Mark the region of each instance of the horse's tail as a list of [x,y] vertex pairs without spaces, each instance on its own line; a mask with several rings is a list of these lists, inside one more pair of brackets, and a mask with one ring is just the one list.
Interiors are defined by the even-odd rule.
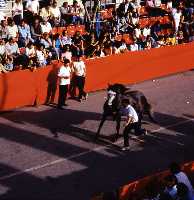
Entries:
[[154,118],[154,111],[150,103],[149,104],[147,99],[143,94],[141,97],[141,103],[143,107],[143,110],[146,115],[147,113],[151,121],[155,122],[156,124],[156,120]]

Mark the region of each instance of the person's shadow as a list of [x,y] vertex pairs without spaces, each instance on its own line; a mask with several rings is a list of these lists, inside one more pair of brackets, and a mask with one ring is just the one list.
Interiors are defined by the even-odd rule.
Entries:
[[48,86],[47,89],[47,95],[46,99],[45,104],[53,104],[55,100],[55,98],[57,87],[57,83],[58,79],[57,75],[58,71],[58,66],[57,64],[54,64],[53,63],[52,68],[47,77]]

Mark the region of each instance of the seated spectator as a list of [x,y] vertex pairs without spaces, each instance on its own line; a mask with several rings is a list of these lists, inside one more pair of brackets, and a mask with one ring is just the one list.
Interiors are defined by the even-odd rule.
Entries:
[[61,39],[60,33],[59,35],[57,32],[57,34],[53,36],[53,47],[56,53],[58,61],[60,59],[61,55],[61,50],[63,46]]
[[84,12],[83,8],[80,7],[77,1],[74,1],[72,7],[71,5],[70,11],[72,18],[72,23],[75,24],[84,24],[84,16],[83,12]]
[[177,185],[177,200],[194,200],[194,194],[192,193],[190,193],[190,191],[187,185],[181,182],[180,181]]
[[16,25],[19,25],[21,20],[23,19],[23,7],[22,0],[15,0],[14,5],[13,3],[12,13],[13,19]]
[[118,48],[115,48],[115,52],[116,54],[121,53],[123,53],[127,51],[128,50],[125,40],[124,41],[122,38],[121,43]]
[[71,19],[70,18],[70,5],[69,7],[68,2],[64,2],[62,6],[60,7],[61,19],[61,24],[66,25],[64,24],[69,24]]
[[46,18],[43,18],[43,21],[44,22],[40,23],[42,35],[44,33],[50,33],[52,31],[52,27],[50,23],[49,21],[48,23],[48,18],[44,17]]
[[3,73],[7,73],[8,72],[2,64],[0,61],[0,74]]
[[161,26],[159,21],[156,21],[151,27],[151,37],[155,39],[153,40],[158,40],[158,34],[161,30]]
[[8,37],[7,21],[6,20],[2,20],[0,26],[0,39],[2,39],[6,40]]
[[171,35],[167,36],[166,41],[166,45],[176,45],[177,44],[176,37],[174,34],[169,34]]
[[133,44],[130,45],[130,51],[138,51],[138,47],[137,40],[134,39]]
[[119,18],[124,17],[125,17],[128,12],[132,12],[133,11],[133,7],[132,6],[129,2],[129,0],[126,0],[122,3],[121,3],[117,9],[117,14]]
[[5,42],[4,40],[0,38],[0,58],[6,57],[6,53]]
[[68,34],[67,30],[64,30],[62,34],[62,38],[61,39],[63,47],[64,46],[68,45],[68,46],[72,44],[72,40],[70,36]]
[[13,57],[12,56],[8,56],[5,58],[4,69],[7,71],[13,71],[14,67],[13,62]]
[[40,10],[40,17],[43,19],[47,18],[48,19],[49,19],[51,15],[50,10],[50,5],[48,5],[44,7]]
[[19,53],[19,50],[18,45],[15,39],[14,38],[10,38],[6,44],[5,47],[7,55],[10,56],[16,57]]
[[34,42],[34,41],[31,36],[30,27],[28,24],[26,24],[24,20],[21,20],[20,25],[18,27],[19,38],[18,39],[18,44],[20,48],[23,47],[25,47],[30,41],[33,42]]
[[79,31],[77,31],[74,36],[73,35],[72,42],[73,54],[76,56],[80,55],[84,55],[84,39],[81,35]]
[[70,62],[71,64],[72,58],[72,51],[71,53],[70,48],[68,44],[67,46],[63,46],[62,50],[61,59],[61,60],[68,59]]
[[98,45],[100,44],[96,45],[95,52],[94,50],[93,57],[105,57],[105,54],[104,45]]
[[33,39],[35,43],[39,43],[40,42],[41,34],[41,28],[39,19],[35,19],[34,23],[31,25],[31,33],[32,39]]
[[142,36],[146,38],[149,36],[150,36],[151,32],[151,30],[149,26],[147,24],[147,26],[143,28],[142,32]]
[[[189,193],[192,194],[193,194],[194,191],[191,183],[186,174],[182,171],[180,166],[176,163],[172,163],[170,166],[170,170],[172,174],[176,177],[178,183],[184,183],[188,188]],[[177,185],[177,189],[178,191],[178,187]]]
[[45,50],[44,49],[44,44],[43,46],[42,44],[38,46],[36,51],[36,55],[37,63],[38,67],[41,67],[46,65],[47,64],[46,60],[47,54]]
[[34,17],[37,16],[38,16],[39,10],[39,1],[37,0],[28,0],[26,4],[25,9],[26,9],[24,15],[24,19],[25,19],[27,23],[31,25],[34,20]]
[[13,19],[9,18],[8,21],[7,32],[8,30],[8,39],[13,38],[17,38],[18,36],[18,28],[16,24],[15,26],[15,21],[14,23]]
[[48,33],[45,32],[42,36],[40,40],[40,43],[45,46],[43,47],[48,50],[51,50],[52,46],[52,42],[51,38],[50,38]]
[[50,16],[51,14],[50,19],[50,21],[53,27],[60,26],[61,15],[58,5],[57,7],[57,3],[58,2],[54,1],[50,8]]
[[92,33],[88,39],[87,44],[86,50],[85,51],[85,55],[88,57],[92,57],[95,50],[95,48],[98,43],[98,41],[97,41],[94,33]]
[[165,186],[164,193],[166,193],[170,195],[173,199],[176,199],[177,197],[177,181],[175,176],[173,175],[167,175],[169,176],[165,177],[164,182],[165,180]]
[[36,50],[32,42],[29,42],[26,48],[26,49],[25,53],[27,57],[28,57],[30,61],[34,62],[35,61],[36,51]]

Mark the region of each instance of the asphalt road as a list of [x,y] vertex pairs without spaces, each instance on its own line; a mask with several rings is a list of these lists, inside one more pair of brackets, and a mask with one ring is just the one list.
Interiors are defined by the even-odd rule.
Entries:
[[[101,116],[102,108],[106,95],[105,91],[90,94],[88,101],[81,103],[70,100],[68,102],[69,106],[64,110],[58,110],[50,106],[27,107],[0,114],[0,199],[48,199],[89,200],[92,194],[102,191],[109,191],[136,179],[167,169],[170,162],[175,161],[183,163],[189,161],[194,160],[194,99],[194,72],[190,71],[184,73],[135,85],[131,88],[141,90],[150,101],[155,111],[155,116],[158,124],[151,123],[146,117],[143,126],[151,132],[143,138],[138,139],[130,138],[130,145],[131,148],[129,152],[123,152],[119,150],[123,144],[123,140],[122,136],[116,143],[111,143],[111,136],[115,131],[115,123],[111,120],[107,121],[102,130],[102,136],[100,142],[94,142],[93,138],[98,127]],[[53,137],[57,132],[58,138]]]

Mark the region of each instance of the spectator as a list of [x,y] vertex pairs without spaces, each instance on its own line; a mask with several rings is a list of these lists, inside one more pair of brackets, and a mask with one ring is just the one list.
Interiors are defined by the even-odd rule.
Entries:
[[31,12],[33,16],[38,14],[39,12],[39,1],[37,0],[28,0],[26,4],[26,9],[30,12]]
[[167,175],[169,176],[165,177],[164,182],[165,180],[165,186],[164,193],[166,193],[170,195],[174,200],[177,198],[177,184],[176,186],[177,181],[175,176],[173,175]]
[[6,44],[5,46],[7,55],[10,56],[16,57],[19,53],[19,50],[18,45],[15,39],[14,38],[10,38]]
[[35,43],[39,43],[40,42],[41,34],[41,28],[39,19],[35,19],[34,23],[31,25],[31,33],[32,39],[33,39]]
[[29,42],[26,48],[26,52],[25,50],[26,55],[29,59],[31,62],[32,63],[33,62],[34,64],[35,61],[36,51],[34,46],[32,42]]
[[39,68],[40,67],[45,66],[47,64],[46,59],[47,55],[45,50],[44,49],[44,45],[40,44],[37,48],[36,53],[37,64]]
[[61,41],[63,46],[68,46],[66,45],[70,46],[72,44],[72,40],[70,36],[68,34],[67,30],[64,30],[62,34],[62,36]]
[[129,0],[125,0],[124,2],[120,4],[117,10],[117,14],[119,18],[124,17],[125,17],[127,13],[133,11],[133,7],[132,6],[129,2]]
[[190,193],[193,194],[194,191],[190,181],[185,173],[181,170],[180,166],[176,163],[172,163],[170,166],[170,170],[173,175],[175,175],[176,178],[178,183],[183,183],[187,186]]
[[19,27],[18,25],[18,30],[19,34],[18,43],[19,47],[24,47],[30,42],[28,41],[34,42],[34,41],[31,36],[30,27],[28,24],[26,24],[24,20],[21,20]]
[[67,46],[63,46],[62,51],[61,59],[64,60],[64,59],[68,59],[70,62],[71,64],[72,58],[72,51],[71,53],[70,48],[68,44]]
[[70,16],[70,5],[69,7],[68,2],[64,2],[62,6],[60,8],[61,18],[61,22],[64,26],[66,23],[70,23],[70,19],[71,21]]
[[73,37],[72,40],[73,53],[75,56],[79,56],[84,55],[84,39],[81,35],[79,31],[77,31]]
[[0,26],[0,38],[6,40],[8,37],[8,33],[7,24],[6,20],[2,20]]
[[7,56],[5,59],[4,69],[7,71],[13,71],[14,67],[13,66],[13,57],[11,56]]
[[50,8],[50,15],[51,13],[50,20],[51,22],[54,27],[56,26],[60,26],[61,15],[59,7],[58,8],[57,3],[55,0]]
[[75,87],[77,87],[79,91],[78,100],[80,103],[82,100],[82,98],[87,99],[88,95],[84,90],[85,83],[86,71],[85,63],[81,60],[81,56],[77,56],[77,61],[73,62],[73,70],[75,74]]
[[49,23],[47,18],[45,18],[47,17],[43,18],[43,22],[41,23],[40,23],[42,35],[44,33],[51,33],[52,29],[52,27],[50,23]]
[[9,18],[8,21],[7,32],[8,30],[8,39],[13,38],[17,38],[18,36],[18,28],[16,24],[15,26],[15,21],[14,23],[13,19]]
[[40,17],[43,19],[47,18],[48,19],[49,19],[51,15],[50,10],[50,5],[46,5],[48,6],[42,8],[40,11]]
[[49,51],[51,50],[52,46],[52,42],[51,38],[50,38],[48,33],[44,33],[42,36],[41,40],[40,41],[41,44],[45,46],[43,47]]
[[130,46],[130,51],[138,51],[138,47],[139,49],[137,42],[136,44],[137,40],[135,38],[133,42]]
[[175,33],[179,32],[178,31],[181,20],[182,13],[180,8],[179,8],[176,10],[175,11],[173,14],[173,18],[174,22]]
[[57,33],[53,38],[53,47],[57,55],[57,56],[58,61],[61,57],[61,50],[63,46],[60,35]]
[[72,7],[70,8],[70,12],[72,16],[72,23],[75,24],[81,23],[82,24],[84,23],[83,10],[80,6],[79,6],[77,1],[74,1]]
[[59,93],[58,104],[57,108],[60,109],[62,109],[62,106],[67,106],[66,101],[68,90],[68,88],[70,84],[71,69],[70,68],[70,61],[66,59],[64,59],[64,65],[61,66],[58,73],[58,78],[60,79],[59,88]]
[[0,74],[3,73],[7,73],[8,72],[2,64],[0,61]]
[[12,13],[13,19],[16,25],[19,25],[21,20],[23,19],[23,7],[22,0],[15,0],[14,5],[13,3]]
[[6,57],[6,53],[5,42],[4,40],[0,38],[0,62],[2,58]]

